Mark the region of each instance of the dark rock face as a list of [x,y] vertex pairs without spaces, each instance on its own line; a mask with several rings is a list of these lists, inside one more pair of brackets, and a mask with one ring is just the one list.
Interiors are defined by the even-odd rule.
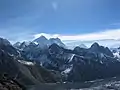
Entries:
[[[99,79],[103,78],[112,77],[118,75],[120,75],[120,72],[117,70],[116,69],[120,67],[120,65],[119,67],[120,63],[117,61],[112,60],[114,61],[101,62],[103,61],[96,61],[96,59],[81,58],[77,56],[75,56],[73,60],[73,69],[71,71],[68,76],[68,80],[71,80],[69,81],[73,80],[75,82],[90,80]],[[110,60],[109,58],[108,60]]]
[[38,61],[42,64],[45,64],[43,63],[48,62],[47,53],[48,55],[48,47],[44,48],[44,49],[40,47],[40,46],[35,44],[31,42],[28,46],[21,51],[21,55],[25,60]]
[[22,50],[28,46],[30,42],[27,42],[23,41],[25,42],[20,43],[22,42],[16,42],[13,46],[17,49],[18,49]]
[[5,39],[0,38],[0,50],[3,52],[5,52],[9,54],[10,55],[16,55],[17,57],[18,53],[17,51],[10,43],[10,42]]
[[95,43],[89,48],[91,52],[100,53],[106,54],[107,55],[113,57],[113,55],[111,51],[110,52],[109,48],[101,46],[100,47],[98,43]]
[[41,82],[57,82],[52,73],[52,72],[45,69],[37,65],[38,64],[32,65],[25,65],[21,63],[20,63],[16,60],[12,59],[14,58],[4,53],[0,54],[2,55],[2,58],[0,60],[0,74],[6,73],[9,74],[10,77],[17,80],[19,82],[25,85],[28,85],[37,84]]
[[10,45],[10,42],[6,39],[0,38],[0,45]]
[[78,46],[74,48],[73,52],[81,56],[85,56],[85,55],[88,51],[88,49],[81,48]]
[[48,54],[47,57],[49,60],[49,62],[47,62],[47,65],[45,65],[46,68],[55,70],[59,71],[63,70],[64,66],[65,66],[69,63],[67,63],[69,59],[69,53],[68,55],[65,51],[64,53],[64,49],[56,44],[52,44],[49,48],[48,50]]
[[26,42],[22,42],[18,48],[23,49],[27,47]]

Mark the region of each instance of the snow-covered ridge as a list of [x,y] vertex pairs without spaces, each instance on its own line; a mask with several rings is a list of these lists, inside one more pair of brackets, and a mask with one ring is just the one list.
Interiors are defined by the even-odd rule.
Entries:
[[43,47],[43,46],[47,45],[45,46],[49,46],[53,44],[54,43],[55,43],[60,46],[65,47],[64,43],[62,43],[62,41],[58,38],[52,38],[48,39],[44,36],[40,36],[40,37],[32,41],[34,43],[38,45],[39,43],[39,46]]

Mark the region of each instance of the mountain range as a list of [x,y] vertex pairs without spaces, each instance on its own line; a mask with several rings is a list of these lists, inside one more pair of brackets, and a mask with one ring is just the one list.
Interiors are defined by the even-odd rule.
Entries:
[[120,47],[120,39],[102,39],[98,40],[87,40],[89,41],[85,40],[87,41],[82,40],[84,41],[80,40],[69,40],[65,41],[67,40],[63,41],[67,47],[71,49],[75,48],[75,46],[80,46],[78,45],[84,44],[88,47],[89,47],[95,42],[96,42],[103,46],[111,48],[116,48]]
[[12,78],[25,85],[31,85],[41,83],[54,83],[61,82],[59,83],[68,82],[81,82],[91,80],[107,78],[111,77],[118,76],[120,75],[120,72],[118,68],[120,68],[119,48],[113,49],[111,50],[107,47],[102,46],[97,43],[93,43],[90,48],[86,47],[83,45],[76,46],[74,49],[68,49],[62,41],[58,38],[52,38],[48,40],[43,36],[40,37],[30,42],[18,42],[13,45],[7,40],[2,38],[0,38],[0,74],[2,74],[6,73]]

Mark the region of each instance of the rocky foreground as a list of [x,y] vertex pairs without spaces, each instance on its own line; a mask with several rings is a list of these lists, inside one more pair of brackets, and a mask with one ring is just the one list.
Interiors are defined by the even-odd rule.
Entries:
[[52,84],[53,83],[49,84],[42,84],[34,86],[32,86],[27,90],[120,90],[120,78],[118,77],[114,77],[112,78],[104,79],[100,79],[92,81],[88,81],[81,83],[66,83],[54,84],[56,83]]
[[19,84],[12,80],[0,80],[0,90],[24,90],[22,86],[19,85]]
[[0,90],[26,90],[26,88],[22,85],[19,83],[18,82],[18,81],[9,77],[8,74],[2,74],[4,75],[0,75]]

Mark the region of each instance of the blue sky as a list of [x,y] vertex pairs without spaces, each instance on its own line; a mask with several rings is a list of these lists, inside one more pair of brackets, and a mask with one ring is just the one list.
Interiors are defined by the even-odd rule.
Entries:
[[[59,37],[63,40],[84,40],[89,39],[91,40],[96,38],[97,39],[118,39],[120,34],[120,0],[0,0],[0,36],[8,39],[13,42],[17,41],[26,40],[31,40],[35,38],[40,36],[41,34],[46,35],[49,37]],[[110,34],[114,32],[114,36]],[[104,33],[104,36],[100,36],[103,35]]]

